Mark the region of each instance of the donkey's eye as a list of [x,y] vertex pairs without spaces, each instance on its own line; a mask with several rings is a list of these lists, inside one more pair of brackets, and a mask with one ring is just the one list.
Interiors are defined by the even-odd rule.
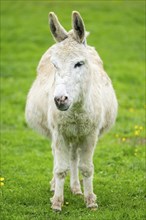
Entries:
[[79,61],[81,62],[77,62],[74,66],[74,68],[76,68],[82,66],[84,63],[84,61]]
[[53,66],[57,69],[58,69],[58,67],[56,63],[54,62],[52,62]]
[[53,65],[57,70],[57,65],[53,63]]

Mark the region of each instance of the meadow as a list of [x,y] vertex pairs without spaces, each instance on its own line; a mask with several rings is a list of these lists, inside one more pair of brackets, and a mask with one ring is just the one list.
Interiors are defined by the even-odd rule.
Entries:
[[[146,110],[145,98],[145,1],[50,1],[8,1],[1,1],[1,79],[0,83],[1,91],[1,103],[0,107],[1,125],[1,172],[0,176],[1,194],[1,220],[8,220],[114,220],[144,220],[146,217],[144,213],[146,194],[144,184],[145,158],[145,108]],[[83,198],[71,194],[69,184],[69,177],[67,177],[65,184],[65,201],[62,213],[56,213],[51,210],[50,198],[52,194],[50,190],[49,182],[52,176],[53,159],[50,145],[50,141],[39,135],[30,129],[26,124],[24,115],[26,98],[28,91],[36,75],[36,69],[40,59],[43,54],[54,42],[50,33],[48,23],[48,13],[53,10],[58,16],[60,21],[67,30],[71,30],[71,11],[78,10],[81,14],[83,18],[87,29],[90,33],[88,40],[88,44],[95,47],[103,60],[105,69],[112,80],[118,98],[119,108],[117,120],[115,125],[111,131],[99,140],[95,151],[94,158],[95,171],[94,178],[94,190],[97,195],[97,199],[99,207],[97,211],[93,211],[86,209]]]

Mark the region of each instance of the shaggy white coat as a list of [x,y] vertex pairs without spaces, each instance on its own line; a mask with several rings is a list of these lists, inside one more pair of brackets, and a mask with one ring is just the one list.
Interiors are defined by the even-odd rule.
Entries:
[[[92,183],[94,168],[92,158],[97,141],[100,135],[109,130],[114,123],[117,113],[117,102],[114,90],[111,81],[104,70],[102,61],[94,48],[89,46],[86,44],[85,29],[83,21],[78,12],[73,12],[73,30],[67,33],[63,27],[60,24],[54,13],[50,13],[50,25],[51,31],[57,43],[48,49],[41,59],[37,69],[38,74],[28,94],[26,108],[26,119],[29,125],[40,133],[52,139],[52,149],[54,157],[54,175],[51,184],[51,188],[54,192],[54,196],[51,200],[53,209],[60,210],[63,203],[64,196],[63,195],[64,181],[68,170],[70,170],[71,175],[70,180],[71,191],[76,194],[82,194],[78,174],[78,167],[83,176],[84,197],[86,202],[87,207],[93,208],[97,207],[95,194],[93,192],[93,187]],[[69,108],[65,111],[58,110],[55,104],[54,99],[55,96],[67,96]],[[81,63],[81,66],[75,67],[76,63]]]

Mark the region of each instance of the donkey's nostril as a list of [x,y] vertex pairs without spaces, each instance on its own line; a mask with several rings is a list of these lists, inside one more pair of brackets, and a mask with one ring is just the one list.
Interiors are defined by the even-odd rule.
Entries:
[[66,103],[68,99],[68,97],[66,96],[62,96],[58,97],[58,96],[54,98],[56,104],[60,105],[61,104],[66,104]]
[[55,97],[54,99],[55,103],[59,104],[60,100],[60,97]]
[[66,96],[62,96],[61,100],[64,102],[68,100],[68,97]]

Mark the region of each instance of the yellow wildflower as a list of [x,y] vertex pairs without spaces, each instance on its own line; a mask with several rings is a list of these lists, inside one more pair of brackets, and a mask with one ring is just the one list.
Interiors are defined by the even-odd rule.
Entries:
[[0,177],[0,186],[3,186],[5,184],[3,183],[4,179],[3,177]]
[[122,141],[125,142],[126,140],[125,136],[124,138],[123,136]]
[[139,129],[137,128],[140,126],[136,125],[134,127],[135,129]]
[[134,134],[135,136],[139,136],[140,132],[139,130],[135,130]]
[[132,112],[130,113],[134,112],[134,109],[133,108],[129,108],[129,112]]
[[139,129],[140,130],[142,131],[143,130],[143,126],[140,126]]

